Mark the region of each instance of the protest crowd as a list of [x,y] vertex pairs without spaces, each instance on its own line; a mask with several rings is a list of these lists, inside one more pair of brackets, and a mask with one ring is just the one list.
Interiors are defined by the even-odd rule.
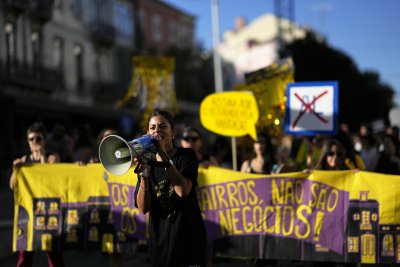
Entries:
[[[239,144],[240,148],[238,153],[239,171],[247,173],[260,173],[269,175],[302,171],[310,173],[314,170],[344,170],[365,171],[396,175],[400,175],[400,152],[399,127],[389,126],[377,133],[369,124],[363,124],[357,132],[351,133],[347,124],[341,124],[338,134],[331,136],[318,135],[314,136],[295,136],[285,135],[279,138],[272,137],[265,132],[259,132],[256,140],[243,138]],[[99,162],[98,149],[102,139],[111,134],[118,134],[121,130],[110,127],[102,129],[98,134],[94,134],[89,124],[80,126],[75,129],[67,129],[65,125],[59,124],[53,125],[51,131],[47,133],[44,123],[36,122],[30,126],[27,132],[27,141],[30,147],[25,147],[21,144],[20,158],[14,160],[14,168],[29,162],[48,163],[51,155],[55,155],[57,159],[53,162],[73,163],[79,165]],[[231,145],[228,138],[221,136],[214,136],[210,133],[192,125],[182,125],[177,127],[173,142],[176,147],[190,148],[194,150],[200,168],[207,168],[211,166],[232,169]],[[35,145],[41,145],[43,149],[44,160],[37,156],[32,150]],[[112,257],[115,266],[122,266],[121,254],[116,253]],[[125,137],[127,141],[141,136],[144,132],[137,132],[133,136]],[[26,253],[20,255],[20,261],[27,257]],[[10,188],[14,188],[13,176],[10,182]],[[209,255],[208,266],[212,265]],[[33,131],[37,134],[31,137]],[[333,159],[334,164],[329,163]],[[49,254],[49,264],[51,259]]]
[[[242,138],[239,143],[237,159],[239,167],[238,171],[253,173],[273,174],[309,170],[314,169],[320,156],[323,144],[329,139],[337,139],[344,148],[345,164],[348,169],[357,169],[361,171],[366,171],[396,175],[400,174],[400,153],[399,128],[395,126],[389,126],[378,132],[374,131],[371,125],[364,123],[357,132],[349,132],[348,125],[342,124],[337,135],[296,136],[284,135],[280,138],[272,137],[265,132],[259,132],[256,140],[246,137]],[[73,129],[67,129],[63,124],[55,124],[46,137],[46,151],[58,154],[60,162],[84,164],[91,163],[98,163],[98,148],[102,139],[111,134],[118,134],[121,130],[110,127],[106,127],[98,133],[94,133],[89,124],[82,125]],[[218,136],[193,125],[178,126],[174,141],[175,146],[190,147],[195,150],[201,167],[206,167],[210,165],[232,169],[231,143],[228,137]],[[17,157],[30,152],[26,141],[21,140]],[[123,137],[130,141],[144,132],[139,131],[131,136]]]

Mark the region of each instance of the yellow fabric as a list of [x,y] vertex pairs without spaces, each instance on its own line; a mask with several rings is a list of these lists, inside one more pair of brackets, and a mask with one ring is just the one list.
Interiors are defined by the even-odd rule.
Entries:
[[355,155],[355,166],[354,163],[348,158],[346,158],[345,163],[345,164],[347,167],[347,168],[352,170],[353,169],[365,170],[365,165],[360,155],[356,154]]
[[[132,170],[122,176],[114,176],[106,173],[100,164],[90,164],[84,167],[73,164],[35,164],[23,167],[18,171],[14,196],[15,211],[13,241],[13,251],[17,250],[17,239],[26,234],[27,240],[27,250],[31,250],[32,246],[34,227],[34,210],[43,208],[37,201],[35,208],[33,200],[59,198],[63,207],[68,209],[77,203],[82,203],[87,206],[96,204],[98,197],[108,197],[110,193],[109,186],[114,186],[119,197],[112,196],[109,198],[119,205],[132,205],[133,197],[132,192],[125,191],[118,188],[128,188],[136,185],[136,177]],[[379,206],[379,225],[400,225],[400,176],[388,175],[367,172],[339,171],[315,171],[309,175],[301,172],[272,175],[242,173],[235,171],[214,167],[206,169],[200,168],[198,180],[200,191],[212,186],[236,183],[242,181],[254,184],[258,180],[266,179],[275,180],[282,178],[286,181],[305,181],[323,186],[319,188],[332,188],[349,193],[349,200],[361,201],[363,196],[368,195],[368,200],[376,201]],[[56,219],[45,221],[47,227],[68,221],[73,222],[80,219],[75,212],[69,212],[61,215],[59,223]],[[28,225],[27,232],[23,233],[18,227],[20,221],[18,209],[25,209],[28,214]],[[113,251],[113,241],[116,237],[106,233],[103,237],[102,251]],[[47,233],[42,236],[41,250],[46,250],[51,247],[52,237]],[[100,238],[101,228],[90,228],[89,239],[96,240]],[[271,193],[259,188],[252,188],[253,194],[257,189],[258,198],[262,204],[263,194]],[[128,208],[127,211],[136,216],[139,212],[135,209]],[[132,232],[140,228],[132,229],[132,225],[121,231]],[[284,188],[279,194],[294,194]],[[46,207],[46,215],[52,208],[57,208],[51,205]],[[238,212],[242,209],[250,209],[249,205],[238,208]],[[77,237],[72,234],[66,238],[73,240]],[[101,205],[111,205],[115,203],[106,203],[102,202]],[[239,200],[232,197],[232,201],[237,200],[236,204],[240,204]],[[92,216],[91,220],[96,220],[97,216]],[[318,220],[314,227],[319,227]],[[201,203],[203,195],[199,194]],[[215,204],[207,203],[211,206],[216,206]],[[225,188],[235,189],[229,186]]]

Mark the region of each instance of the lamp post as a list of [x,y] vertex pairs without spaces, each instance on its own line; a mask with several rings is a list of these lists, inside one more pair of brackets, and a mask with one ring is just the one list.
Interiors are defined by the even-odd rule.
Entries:
[[[218,0],[211,0],[212,25],[213,41],[213,62],[214,70],[215,88],[215,92],[223,92],[222,71],[221,59],[218,52],[218,48],[220,43],[219,22],[219,9]],[[231,138],[232,154],[232,164],[233,170],[237,170],[236,142],[235,136]]]

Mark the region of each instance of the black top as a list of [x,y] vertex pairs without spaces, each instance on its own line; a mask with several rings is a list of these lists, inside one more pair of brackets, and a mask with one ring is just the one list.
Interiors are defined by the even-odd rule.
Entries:
[[[39,163],[42,161],[38,160],[32,160],[30,157],[31,154],[26,154],[26,159],[25,163],[27,164],[32,163]],[[48,152],[46,152],[45,157],[45,162],[47,162],[50,155],[52,155],[52,153]]]
[[[177,195],[169,181],[166,170],[161,167],[151,167],[150,176],[150,188],[151,204],[149,220],[149,250],[153,266],[177,266],[200,265],[204,264],[206,240],[206,233],[196,193],[198,170],[198,163],[195,155],[193,149],[177,148],[177,152],[172,159],[176,167],[184,177],[191,180],[193,185],[189,195],[185,197],[181,197]],[[138,178],[135,194],[136,199],[140,181]]]

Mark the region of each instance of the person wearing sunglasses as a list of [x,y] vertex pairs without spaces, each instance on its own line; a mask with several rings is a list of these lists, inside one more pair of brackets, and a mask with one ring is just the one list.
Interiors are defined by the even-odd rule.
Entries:
[[345,153],[342,143],[335,139],[329,139],[324,142],[321,153],[321,155],[316,165],[315,169],[318,170],[348,170],[348,168],[345,163]]
[[[43,124],[39,122],[35,122],[27,128],[27,141],[29,145],[30,152],[20,158],[15,159],[13,162],[13,171],[12,175],[10,179],[10,188],[13,190],[16,184],[16,169],[26,164],[39,163],[53,163],[60,162],[60,156],[56,153],[51,153],[46,150],[46,142],[47,132]],[[62,252],[56,251],[48,251],[46,252],[48,259],[48,265],[51,267],[55,266],[60,267],[64,266],[63,256]],[[34,253],[33,251],[19,251],[19,256],[18,261],[16,266],[32,266]]]
[[206,154],[202,153],[201,149],[202,147],[202,137],[200,132],[196,127],[192,126],[189,126],[184,129],[181,140],[181,146],[184,148],[189,148],[193,149],[195,153],[199,163],[199,167],[207,168],[210,165],[218,166],[218,163],[216,159],[211,155]]

